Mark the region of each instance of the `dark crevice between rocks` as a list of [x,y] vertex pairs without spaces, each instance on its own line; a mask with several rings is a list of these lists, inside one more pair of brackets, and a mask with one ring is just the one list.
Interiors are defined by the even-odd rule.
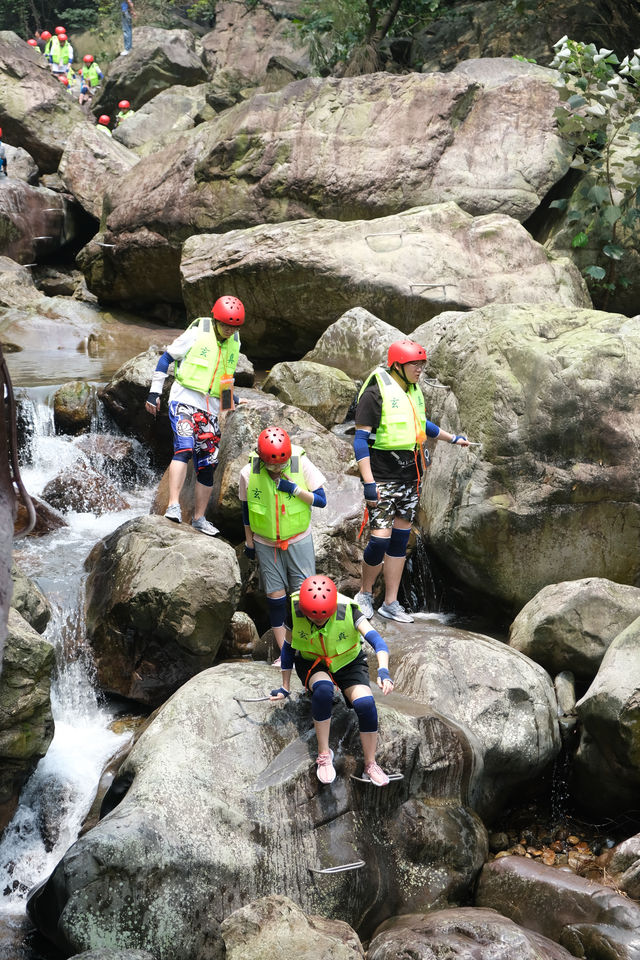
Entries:
[[543,245],[549,238],[552,232],[564,219],[565,213],[550,206],[553,201],[570,198],[583,175],[580,170],[569,169],[565,176],[550,189],[531,216],[522,224],[535,241]]

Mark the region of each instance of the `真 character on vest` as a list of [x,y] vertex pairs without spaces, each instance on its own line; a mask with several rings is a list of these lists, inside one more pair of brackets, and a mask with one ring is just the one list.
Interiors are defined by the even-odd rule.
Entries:
[[160,396],[170,363],[175,362],[175,378],[170,392],[168,410],[174,438],[174,453],[169,469],[169,503],[164,516],[178,524],[182,519],[179,497],[186,477],[189,460],[193,459],[196,474],[194,511],[191,525],[202,534],[214,536],[220,531],[204,517],[210,497],[221,434],[220,414],[234,409],[233,378],[240,352],[239,328],[245,321],[245,311],[242,302],[234,296],[221,296],[214,304],[212,310],[213,320],[208,317],[197,317],[186,330],[168,346],[158,362],[145,405],[146,410],[155,417],[160,408]]
[[449,433],[426,419],[424,398],[418,382],[426,361],[426,350],[410,339],[393,342],[388,351],[388,369],[378,368],[365,381],[359,395],[355,418],[356,428],[353,446],[363,484],[370,525],[370,538],[364,552],[360,590],[354,598],[367,618],[373,617],[373,589],[379,573],[383,571],[386,598],[377,612],[384,617],[403,623],[414,622],[397,599],[411,528],[418,505],[421,479],[427,462],[423,446],[427,436],[464,447],[470,446],[466,437]]
[[257,441],[257,448],[240,474],[239,489],[245,532],[245,554],[251,559],[257,559],[267,598],[270,622],[280,650],[286,637],[284,625],[287,606],[286,594],[299,588],[303,580],[315,573],[315,556],[310,524],[312,507],[326,507],[326,498],[324,488],[325,478],[309,459],[302,448],[292,444],[289,435],[282,428],[273,426],[261,431]]
[[83,57],[83,61],[85,65],[83,68],[82,75],[83,83],[91,89],[95,89],[103,78],[103,74],[97,63],[95,61],[93,55],[88,54]]
[[73,61],[74,54],[73,49],[65,33],[57,33],[51,42],[50,53],[52,65],[52,72],[55,74],[66,74]]
[[280,688],[271,692],[271,700],[280,700],[289,696],[291,670],[294,666],[300,680],[311,693],[311,707],[318,747],[317,776],[322,784],[332,783],[336,775],[329,743],[334,684],[340,690],[348,706],[354,709],[357,716],[364,757],[364,779],[380,787],[389,784],[389,778],[376,762],[378,719],[376,704],[370,689],[367,659],[362,649],[363,638],[373,646],[378,660],[377,683],[385,696],[393,691],[393,683],[388,670],[389,657],[387,646],[380,634],[371,626],[354,600],[338,593],[335,583],[327,576],[315,575],[301,583],[299,592],[293,594],[281,657],[282,683]]

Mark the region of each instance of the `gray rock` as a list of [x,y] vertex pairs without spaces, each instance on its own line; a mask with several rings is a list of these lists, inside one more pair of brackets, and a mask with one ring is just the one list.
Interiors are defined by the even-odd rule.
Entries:
[[240,576],[234,551],[225,541],[205,536],[185,525],[179,526],[160,517],[141,517],[126,523],[92,549],[87,562],[89,573],[86,589],[86,611],[87,635],[94,655],[98,682],[104,690],[156,707],[191,676],[213,663],[236,608],[240,593]]
[[106,136],[95,126],[87,122],[76,125],[67,140],[58,171],[67,189],[88,213],[100,221],[102,213],[103,198],[109,181],[115,180],[130,170],[138,161],[138,157],[113,137]]
[[640,589],[601,578],[587,578],[582,580],[562,582],[545,587],[522,608],[510,627],[509,644],[540,664],[552,675],[568,669],[579,678],[591,680],[596,674],[605,653],[612,640],[640,614]]
[[43,498],[55,509],[63,513],[74,512],[90,512],[96,515],[127,509],[130,505],[119,493],[116,487],[102,475],[79,459],[47,483],[43,490]]
[[62,385],[56,392],[54,396],[54,421],[57,432],[74,435],[85,431],[89,429],[96,412],[96,388],[84,381],[75,380]]
[[155,960],[154,956],[150,953],[144,950],[108,948],[101,948],[101,949],[86,951],[80,954],[75,954],[69,960]]
[[13,584],[13,590],[11,598],[11,605],[32,628],[39,633],[43,633],[52,616],[51,604],[34,582],[20,568],[17,563],[13,562],[11,568],[11,576]]
[[356,397],[356,385],[347,374],[336,368],[308,361],[275,363],[261,386],[266,393],[274,394],[282,403],[291,404],[311,414],[319,423],[328,428],[343,423],[348,412]]
[[209,84],[200,84],[196,86],[175,85],[159,93],[136,110],[134,115],[119,124],[113,134],[113,138],[138,155],[144,156],[159,149],[163,149],[173,136],[192,128],[199,123],[210,120],[215,116],[215,111],[207,102],[206,95],[209,88]]
[[[33,263],[62,249],[65,243],[78,238],[80,231],[78,208],[71,200],[43,187],[32,186],[17,178],[9,176],[3,183],[0,193],[0,254],[22,263]],[[0,39],[0,60],[2,43]]]
[[342,315],[324,331],[311,351],[304,356],[302,360],[333,366],[343,371],[355,381],[362,381],[367,373],[378,365],[386,365],[388,347],[392,343],[407,336],[396,326],[392,326],[361,307],[354,307]]
[[7,162],[8,171],[12,177],[22,180],[28,184],[35,185],[38,179],[38,167],[29,153],[21,147],[14,147],[4,143]]
[[[1,256],[0,261],[0,307],[19,307],[26,306],[40,299],[41,295],[34,283],[31,272],[28,268],[20,266],[16,261],[9,257]],[[3,332],[3,341],[6,336]]]
[[629,838],[616,846],[612,852],[612,856],[609,865],[609,869],[614,873],[620,873],[625,871],[639,860],[640,862],[640,833]]

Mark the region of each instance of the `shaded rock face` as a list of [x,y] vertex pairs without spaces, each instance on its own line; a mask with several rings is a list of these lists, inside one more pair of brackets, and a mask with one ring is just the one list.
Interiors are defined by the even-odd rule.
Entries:
[[490,637],[418,619],[414,625],[385,624],[384,634],[391,651],[391,672],[399,690],[413,700],[423,703],[461,725],[469,737],[473,736],[478,744],[484,769],[478,776],[478,793],[474,798],[474,806],[482,815],[495,814],[520,784],[534,780],[553,760],[560,748],[556,699],[550,678],[538,665]]
[[270,956],[306,957],[311,947],[314,957],[320,960],[364,960],[364,951],[357,935],[347,923],[318,916],[307,916],[289,897],[276,895],[255,901],[236,911],[224,920],[220,928],[226,951],[226,960],[247,960]]
[[424,343],[429,359],[428,373],[452,389],[435,391],[426,415],[447,429],[465,434],[483,445],[465,452],[441,443],[435,446],[433,464],[421,491],[422,527],[439,557],[466,583],[518,610],[547,584],[598,576],[633,585],[640,585],[640,559],[636,548],[640,529],[640,454],[634,439],[640,432],[640,405],[637,388],[640,359],[640,337],[635,323],[621,316],[593,311],[564,309],[549,305],[489,307],[465,314],[445,314],[412,335]]
[[11,605],[32,628],[39,633],[43,633],[52,616],[52,610],[49,601],[36,585],[20,568],[14,561],[11,566],[11,576],[13,587],[11,598]]
[[0,193],[0,254],[22,263],[34,263],[37,259],[60,250],[67,242],[73,239],[78,227],[72,203],[55,192],[42,187],[33,187],[20,180],[9,177],[3,184]]
[[128,172],[138,161],[138,157],[112,137],[105,136],[97,127],[84,123],[76,126],[68,138],[58,171],[66,187],[70,191],[86,212],[99,220],[102,214],[102,204],[107,182],[112,178],[116,178]]
[[[406,779],[373,796],[370,787],[348,778],[362,763],[354,716],[340,705],[334,709],[332,741],[341,740],[336,755],[339,777],[329,790],[320,787],[314,773],[315,741],[307,696],[289,699],[283,709],[269,703],[238,705],[233,696],[256,696],[274,682],[270,666],[224,664],[195,676],[163,706],[120,769],[133,782],[121,804],[71,848],[29,907],[38,926],[67,950],[94,948],[107,942],[150,950],[160,960],[175,957],[175,944],[180,943],[182,960],[222,957],[221,921],[256,898],[283,893],[305,911],[348,922],[363,937],[381,920],[397,912],[449,905],[468,895],[469,887],[486,854],[486,832],[465,803],[470,757],[462,734],[442,719],[420,709],[407,716],[387,702],[380,707],[380,763],[403,772]],[[328,877],[309,873],[309,867],[328,867],[360,859],[367,863],[363,870]],[[163,922],[170,909],[171,924]]]
[[524,606],[510,626],[509,644],[540,664],[553,675],[567,669],[580,679],[593,679],[612,640],[640,614],[640,589],[599,578],[588,578],[583,580],[553,584],[544,588]]
[[[575,761],[573,789],[587,808],[599,811],[625,810],[634,807],[640,785],[640,617],[638,617],[610,643],[596,676],[584,697],[575,706],[582,725],[580,743]],[[594,782],[600,784],[597,792],[589,787]]]
[[240,577],[235,554],[225,541],[203,536],[190,528],[184,528],[158,517],[142,517],[128,522],[94,547],[87,561],[89,572],[86,591],[87,634],[95,658],[98,682],[104,690],[156,707],[191,676],[213,663],[236,608],[240,592]]
[[127,509],[129,505],[120,495],[115,486],[109,483],[105,477],[83,462],[79,460],[52,480],[47,483],[43,491],[43,497],[53,508],[62,512],[90,512],[97,515]]
[[262,81],[265,77],[269,60],[273,57],[284,57],[292,59],[302,66],[309,66],[308,50],[296,38],[296,31],[291,21],[302,13],[302,5],[299,0],[290,0],[266,6],[258,5],[250,9],[233,2],[216,3],[216,27],[202,38],[202,44],[211,67],[217,70],[238,69],[251,81]]
[[74,435],[89,429],[96,406],[96,396],[95,389],[85,381],[74,381],[63,385],[57,390],[54,396],[54,422],[58,432]]
[[128,99],[136,109],[164,90],[176,84],[192,87],[207,80],[208,72],[201,58],[202,50],[193,33],[187,30],[167,30],[151,27],[140,27],[135,29],[133,47],[127,57],[113,61],[92,106],[92,111],[96,117],[103,113],[113,116],[117,110],[117,103],[122,99]]
[[52,173],[56,170],[68,136],[75,125],[84,119],[81,109],[52,75],[49,67],[44,64],[40,52],[31,50],[14,32],[0,31],[0,115],[2,119],[3,139],[10,144],[24,149],[30,154],[42,173]]
[[640,924],[640,905],[591,880],[520,857],[510,856],[485,864],[480,876],[475,899],[476,906],[492,908],[510,919],[563,945],[575,956],[591,957],[602,960],[607,957],[633,960],[640,945],[637,932]]
[[216,112],[207,102],[206,95],[209,88],[209,84],[201,84],[194,87],[176,85],[158,94],[135,111],[134,115],[121,122],[114,132],[113,137],[127,148],[142,156],[163,148],[171,137],[178,134],[214,117]]
[[474,218],[452,203],[415,208],[404,213],[369,221],[306,220],[233,231],[219,235],[191,236],[184,245],[181,266],[183,294],[189,313],[197,315],[226,290],[232,289],[243,302],[249,318],[242,335],[252,355],[266,359],[287,356],[312,348],[321,332],[355,302],[406,333],[446,309],[467,310],[494,302],[558,302],[567,306],[592,306],[581,275],[569,260],[553,261],[514,218],[498,214]]
[[[451,74],[395,76],[379,73],[351,79],[307,79],[294,82],[275,94],[259,94],[181,137],[161,153],[146,158],[110,193],[106,240],[115,244],[121,273],[115,286],[107,280],[109,257],[101,247],[87,245],[82,266],[90,288],[103,300],[179,301],[180,291],[167,283],[178,261],[182,241],[194,233],[222,232],[268,222],[290,221],[308,217],[365,220],[392,215],[415,206],[453,200],[473,216],[498,212],[524,221],[568,168],[570,156],[555,130],[556,92],[547,80],[525,77],[487,91],[475,82]],[[141,249],[145,249],[147,280],[141,268]]]
[[0,688],[0,831],[4,830],[14,814],[22,787],[47,749],[53,737],[54,726],[49,695],[54,663],[54,648],[38,634],[15,609],[10,609],[8,619],[8,628]]
[[477,908],[452,908],[425,914],[414,914],[392,918],[385,922],[372,941],[367,954],[367,960],[399,960],[409,956],[414,960],[447,960],[454,957],[467,958],[471,960],[532,960],[570,960],[572,954],[549,939],[519,926],[493,910]]
[[262,386],[264,391],[275,395],[281,402],[292,404],[314,416],[322,425],[328,428],[343,422],[356,397],[356,385],[348,376],[338,369],[307,361],[276,364],[270,371]]
[[304,356],[303,360],[335,367],[343,371],[355,381],[363,381],[366,374],[375,367],[381,365],[386,366],[388,347],[397,340],[404,338],[405,334],[396,326],[392,326],[361,307],[354,307],[341,316],[324,331],[311,351]]

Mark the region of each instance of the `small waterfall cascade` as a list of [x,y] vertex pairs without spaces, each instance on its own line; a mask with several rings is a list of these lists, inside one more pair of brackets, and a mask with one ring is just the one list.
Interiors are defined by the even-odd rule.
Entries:
[[[55,649],[56,666],[50,694],[56,733],[47,753],[23,789],[18,808],[0,843],[0,913],[6,917],[23,913],[28,890],[48,876],[75,839],[92,804],[102,771],[109,760],[127,746],[130,735],[113,732],[114,708],[103,702],[95,688],[91,656],[86,639],[83,608],[84,560],[94,544],[128,520],[148,512],[157,478],[150,469],[141,475],[139,466],[146,458],[139,448],[134,450],[139,485],[122,490],[130,509],[100,514],[68,512],[65,516],[68,525],[39,538],[27,538],[17,543],[16,558],[22,570],[34,580],[52,605],[53,615],[44,635]],[[87,459],[77,445],[78,438],[55,435],[52,400],[56,388],[49,386],[20,391],[21,419],[24,432],[24,465],[20,468],[28,493],[39,498],[47,483],[75,461]],[[94,418],[93,431],[111,435],[119,431],[101,421],[99,412]]]

